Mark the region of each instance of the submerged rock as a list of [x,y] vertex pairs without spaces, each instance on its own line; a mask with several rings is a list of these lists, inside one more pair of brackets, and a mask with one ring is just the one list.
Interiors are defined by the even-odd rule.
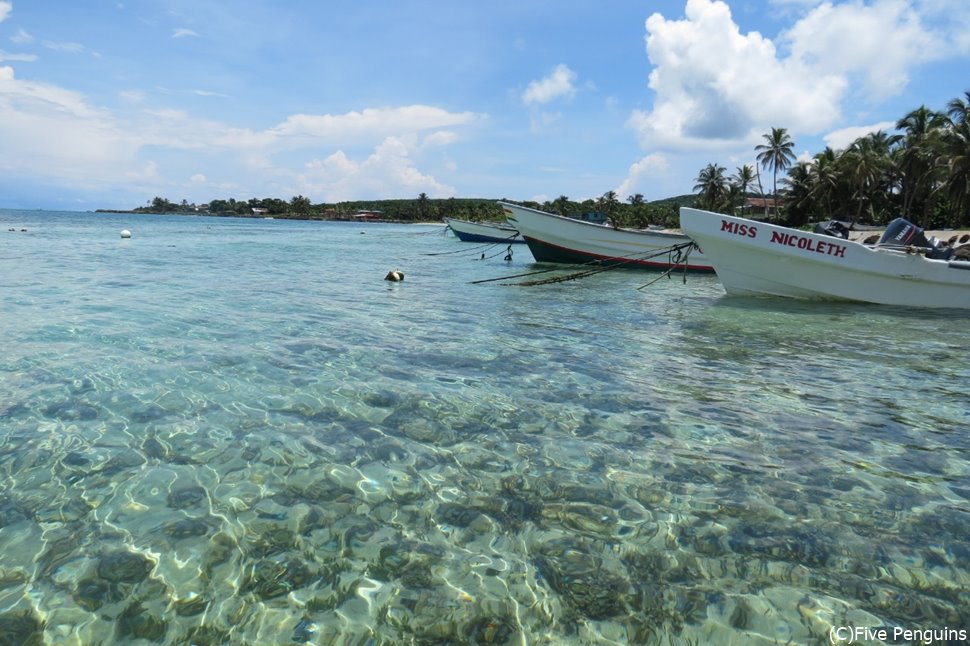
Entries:
[[184,598],[176,600],[174,604],[176,614],[180,616],[195,616],[205,611],[209,605],[209,601],[204,597],[195,593],[191,593]]
[[202,486],[194,485],[179,489],[170,492],[167,499],[168,506],[175,509],[182,509],[194,506],[207,499],[207,495],[206,491]]
[[247,537],[245,544],[248,552],[257,557],[265,557],[295,549],[298,545],[298,537],[292,530],[285,526],[274,524],[264,524],[255,526],[256,535],[252,537]]
[[84,609],[93,612],[99,609],[107,602],[112,602],[118,600],[110,584],[104,581],[96,579],[87,579],[79,581],[73,595],[75,602]]
[[538,555],[534,561],[537,571],[553,590],[562,596],[565,602],[589,618],[595,620],[607,619],[627,612],[633,604],[630,581],[620,574],[608,570],[602,558],[587,551],[581,542],[563,541],[558,544],[546,545],[545,554]]
[[0,568],[0,590],[2,590],[24,584],[29,580],[26,572],[20,569],[12,569]]
[[97,565],[97,573],[99,577],[107,581],[123,583],[137,583],[143,581],[155,566],[155,562],[144,555],[127,551],[120,551],[103,555]]
[[212,528],[209,523],[201,519],[189,518],[183,518],[166,524],[163,529],[164,533],[168,536],[177,540],[186,538],[199,537],[207,534]]
[[100,413],[99,409],[82,401],[72,400],[59,401],[50,403],[44,410],[44,416],[62,421],[89,421],[97,419]]
[[0,646],[41,646],[44,642],[43,634],[44,628],[42,622],[29,611],[7,612],[0,614]]
[[519,632],[513,620],[508,618],[487,616],[479,618],[470,624],[467,631],[469,643],[476,645],[482,644],[497,645],[511,644],[515,642]]
[[193,646],[219,646],[230,643],[230,634],[228,631],[211,626],[202,625],[192,628],[185,637],[179,644],[190,644]]
[[118,619],[117,628],[118,635],[123,638],[130,637],[152,641],[158,641],[166,635],[167,623],[160,618],[151,614],[138,602],[125,609]]
[[291,591],[305,586],[309,581],[312,575],[308,567],[302,562],[295,559],[280,560],[263,560],[256,563],[243,589],[252,591],[262,599],[269,599],[285,595]]

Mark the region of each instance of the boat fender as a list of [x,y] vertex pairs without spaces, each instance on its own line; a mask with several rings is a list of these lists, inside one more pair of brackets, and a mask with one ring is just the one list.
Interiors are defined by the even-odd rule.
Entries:
[[511,245],[509,245],[507,249],[507,253],[504,259],[504,260],[508,262],[513,260],[513,254]]
[[392,270],[386,276],[384,280],[394,282],[400,282],[404,280],[404,275],[402,271]]
[[122,230],[120,235],[122,239],[126,239],[131,238],[131,234],[129,230]]

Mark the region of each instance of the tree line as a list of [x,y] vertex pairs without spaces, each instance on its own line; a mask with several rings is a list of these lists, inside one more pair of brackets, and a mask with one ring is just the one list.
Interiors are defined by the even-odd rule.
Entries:
[[[505,218],[498,201],[514,201],[509,199],[461,198],[432,199],[422,192],[416,199],[369,200],[314,204],[305,196],[295,196],[289,201],[276,198],[219,199],[198,206],[183,199],[179,204],[162,197],[156,197],[133,211],[141,213],[198,213],[215,216],[252,217],[275,217],[288,219],[337,220],[349,219],[355,214],[364,212],[373,214],[376,219],[399,222],[424,222],[439,221],[445,217],[474,221],[499,221]],[[551,201],[516,201],[526,206],[570,217],[581,217],[591,213],[601,214],[618,226],[641,227],[654,224],[676,227],[678,220],[678,206],[694,204],[694,196],[688,195],[647,203],[642,194],[631,195],[626,202],[621,202],[615,192],[609,191],[599,198],[574,201],[563,195]]]
[[133,209],[136,213],[196,213],[215,216],[254,217],[276,217],[290,219],[335,220],[348,219],[361,212],[372,213],[377,219],[404,222],[418,222],[439,221],[443,216],[469,220],[497,220],[503,217],[502,210],[495,200],[472,198],[433,199],[422,193],[415,199],[369,200],[314,204],[304,195],[295,196],[288,201],[277,198],[217,199],[199,205],[183,200],[179,203],[160,197],[155,197],[144,206]]
[[[774,128],[763,136],[764,143],[755,147],[756,165],[742,165],[728,178],[726,168],[718,164],[708,164],[695,179],[696,207],[708,210],[743,215],[773,217],[791,226],[801,226],[811,221],[837,220],[882,225],[897,217],[903,217],[927,229],[970,227],[970,90],[962,97],[951,100],[943,110],[932,110],[924,105],[908,113],[895,123],[896,133],[874,132],[859,138],[840,151],[827,147],[810,160],[796,161],[793,141],[785,128]],[[763,214],[751,208],[749,199],[755,186],[762,199]],[[771,193],[766,195],[762,188],[760,169],[771,172]]]

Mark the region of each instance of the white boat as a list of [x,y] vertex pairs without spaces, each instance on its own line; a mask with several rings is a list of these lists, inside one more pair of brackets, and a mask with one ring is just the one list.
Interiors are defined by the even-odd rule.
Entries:
[[710,263],[697,249],[691,250],[691,239],[681,233],[648,229],[630,229],[565,217],[510,203],[500,202],[509,223],[516,227],[525,239],[536,261],[577,264],[594,263],[626,266],[632,268],[665,270],[674,267],[697,271],[714,271]]
[[443,218],[444,222],[460,240],[468,242],[524,243],[525,241],[516,229],[510,225],[498,223],[473,222],[450,218]]
[[679,210],[681,228],[703,249],[728,294],[749,295],[767,295],[807,299],[841,300],[904,306],[936,308],[970,308],[970,262],[950,260],[953,251],[925,238],[921,229],[902,219],[890,223],[877,245],[868,245],[829,235],[798,230],[731,216],[683,207]]

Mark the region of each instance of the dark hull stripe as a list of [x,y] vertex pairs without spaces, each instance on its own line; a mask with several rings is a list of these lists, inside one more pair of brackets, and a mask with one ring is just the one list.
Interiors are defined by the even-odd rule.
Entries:
[[[595,263],[605,265],[621,265],[633,269],[666,270],[671,267],[666,255],[661,255],[648,260],[635,260],[624,258],[618,259],[614,257],[604,256],[562,247],[548,243],[526,236],[526,241],[536,261],[543,262],[577,264]],[[691,263],[686,266],[687,271],[713,273],[715,269],[711,266]]]
[[461,232],[451,229],[461,241],[468,242],[484,242],[507,243],[524,243],[524,240],[511,238],[512,234],[510,232],[509,237],[497,237]]

